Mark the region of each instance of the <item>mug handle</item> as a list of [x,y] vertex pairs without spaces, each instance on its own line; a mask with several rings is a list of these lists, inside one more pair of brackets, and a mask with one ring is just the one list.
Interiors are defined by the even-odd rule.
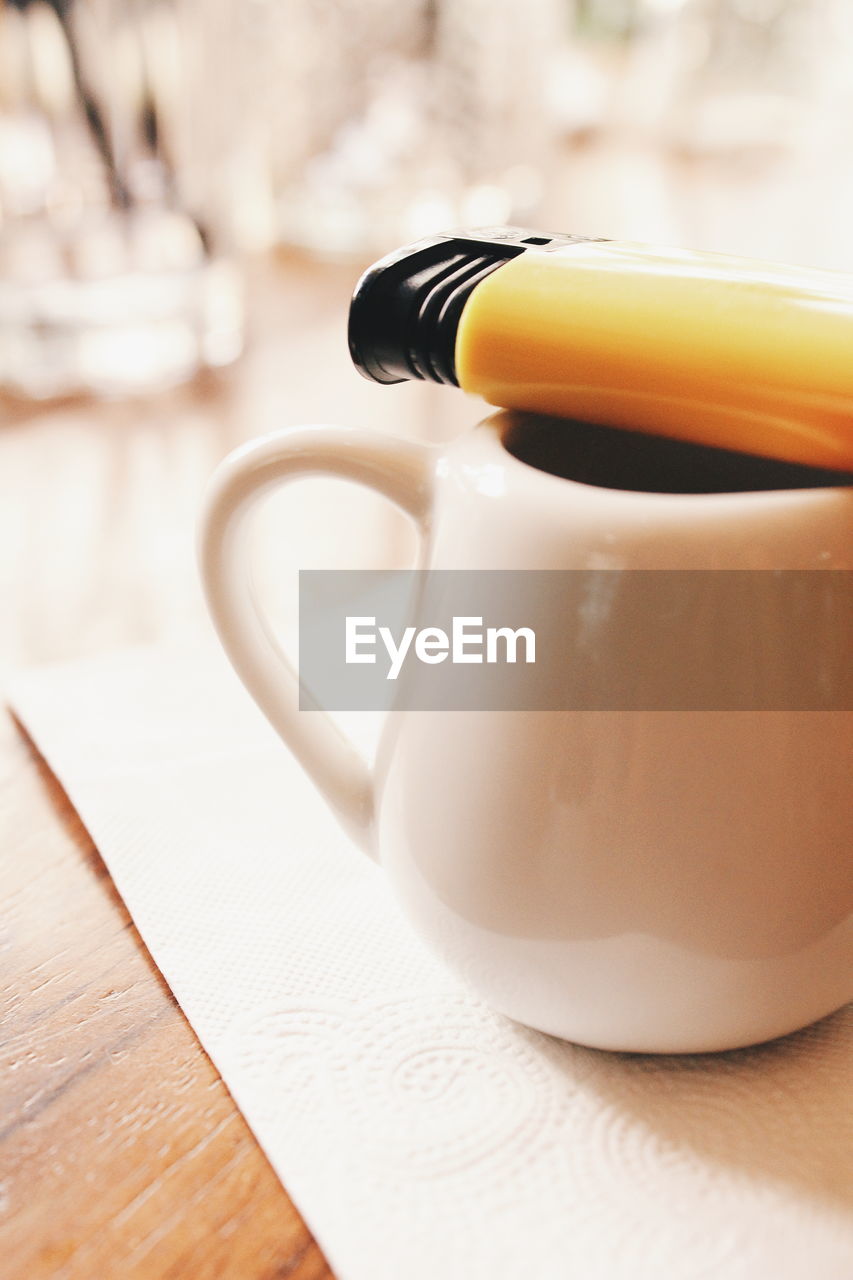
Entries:
[[300,714],[298,675],[279,645],[252,591],[246,542],[247,518],[259,499],[281,484],[299,476],[334,475],[379,491],[412,518],[423,538],[425,534],[432,490],[433,448],[417,442],[357,429],[331,426],[301,426],[270,434],[233,451],[214,472],[201,521],[199,543],[200,571],[208,607],[221,641],[236,671],[264,714],[307,772],[350,836],[374,858],[374,784],[369,766],[326,712],[318,710]]

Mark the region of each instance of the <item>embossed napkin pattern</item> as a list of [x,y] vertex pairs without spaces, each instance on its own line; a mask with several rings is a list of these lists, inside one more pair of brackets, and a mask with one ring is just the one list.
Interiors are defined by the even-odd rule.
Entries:
[[15,683],[12,702],[89,828],[150,951],[341,1280],[510,1280],[660,1280],[844,1280],[853,1274],[853,1017],[849,1009],[783,1042],[725,1055],[669,1059],[588,1051],[521,1028],[487,1009],[431,958],[400,916],[377,869],[352,848],[218,656],[141,650],[85,664],[26,673]]

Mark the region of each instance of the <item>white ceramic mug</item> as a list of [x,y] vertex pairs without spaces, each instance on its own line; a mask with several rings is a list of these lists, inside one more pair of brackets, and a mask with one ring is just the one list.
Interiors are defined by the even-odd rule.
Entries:
[[[411,516],[422,535],[422,567],[437,569],[853,569],[853,489],[839,486],[775,488],[774,464],[733,484],[704,468],[710,455],[661,442],[623,442],[625,435],[496,415],[442,449],[356,430],[321,426],[290,429],[252,443],[228,458],[215,477],[201,531],[202,574],[213,619],[232,662],[249,690],[356,841],[382,864],[416,930],[495,1008],[532,1027],[594,1047],[653,1052],[685,1052],[732,1048],[778,1036],[824,1016],[853,998],[853,711],[404,711],[388,716],[374,775],[324,712],[299,712],[296,680],[251,597],[243,536],[245,518],[263,493],[293,478],[323,472],[379,490]],[[670,465],[670,448],[686,484],[648,485]],[[708,663],[714,663],[714,626],[706,626]],[[705,484],[712,492],[681,492]]]

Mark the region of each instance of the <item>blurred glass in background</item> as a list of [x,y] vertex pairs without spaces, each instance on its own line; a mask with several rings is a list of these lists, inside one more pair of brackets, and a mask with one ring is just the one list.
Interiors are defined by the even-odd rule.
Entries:
[[565,25],[565,0],[359,0],[246,0],[242,6],[244,93],[253,133],[254,167],[243,179],[244,206],[238,217],[245,237],[256,242],[279,240],[325,254],[369,254],[454,225],[524,221],[536,215],[553,141],[553,123],[547,108],[545,72]]
[[853,7],[848,0],[568,0],[572,10],[573,54],[563,64],[562,101],[578,127],[606,127],[647,133],[662,145],[693,155],[731,154],[803,144],[816,129],[837,126],[836,112],[853,108]]
[[240,352],[242,329],[240,282],[234,265],[226,254],[227,219],[217,171],[240,135],[229,85],[229,29],[235,7],[227,0],[0,0],[0,380],[8,389],[37,398],[87,391],[112,394],[153,390],[184,380],[201,366],[227,364]]

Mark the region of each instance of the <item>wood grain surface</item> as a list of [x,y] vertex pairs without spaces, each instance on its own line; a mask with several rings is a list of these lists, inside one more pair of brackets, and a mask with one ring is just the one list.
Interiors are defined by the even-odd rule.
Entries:
[[[0,711],[0,1271],[4,1280],[190,1277],[194,1280],[317,1280],[332,1275],[145,950],[93,846],[47,768],[8,714]],[[256,263],[251,276],[251,339],[247,355],[232,371],[161,396],[118,404],[0,405],[0,677],[14,666],[72,659],[126,645],[183,637],[205,624],[195,569],[193,535],[202,490],[215,463],[237,442],[288,423],[338,421],[439,439],[481,416],[482,406],[439,387],[372,387],[352,371],[344,342],[346,304],[358,269],[284,261]],[[853,266],[848,214],[853,195],[810,188],[811,208],[828,210],[815,254],[815,225],[798,229],[785,194],[804,190],[802,168],[770,182],[718,169],[680,177],[656,159],[593,154],[577,156],[550,220],[551,227],[744,251],[761,244],[765,214],[773,213],[771,254],[825,262],[832,257],[832,226],[837,226],[835,264]],[[411,548],[399,519],[372,497],[344,506],[312,492],[268,540],[271,575],[322,565],[404,563]],[[775,211],[788,209],[787,241]]]
[[5,1277],[67,1276],[291,1277],[295,1280],[319,1280],[331,1273],[146,951],[96,851],[53,777],[7,718],[1,731],[3,825],[15,834],[13,855],[4,847],[2,949],[4,988],[0,1138],[0,1254]]

